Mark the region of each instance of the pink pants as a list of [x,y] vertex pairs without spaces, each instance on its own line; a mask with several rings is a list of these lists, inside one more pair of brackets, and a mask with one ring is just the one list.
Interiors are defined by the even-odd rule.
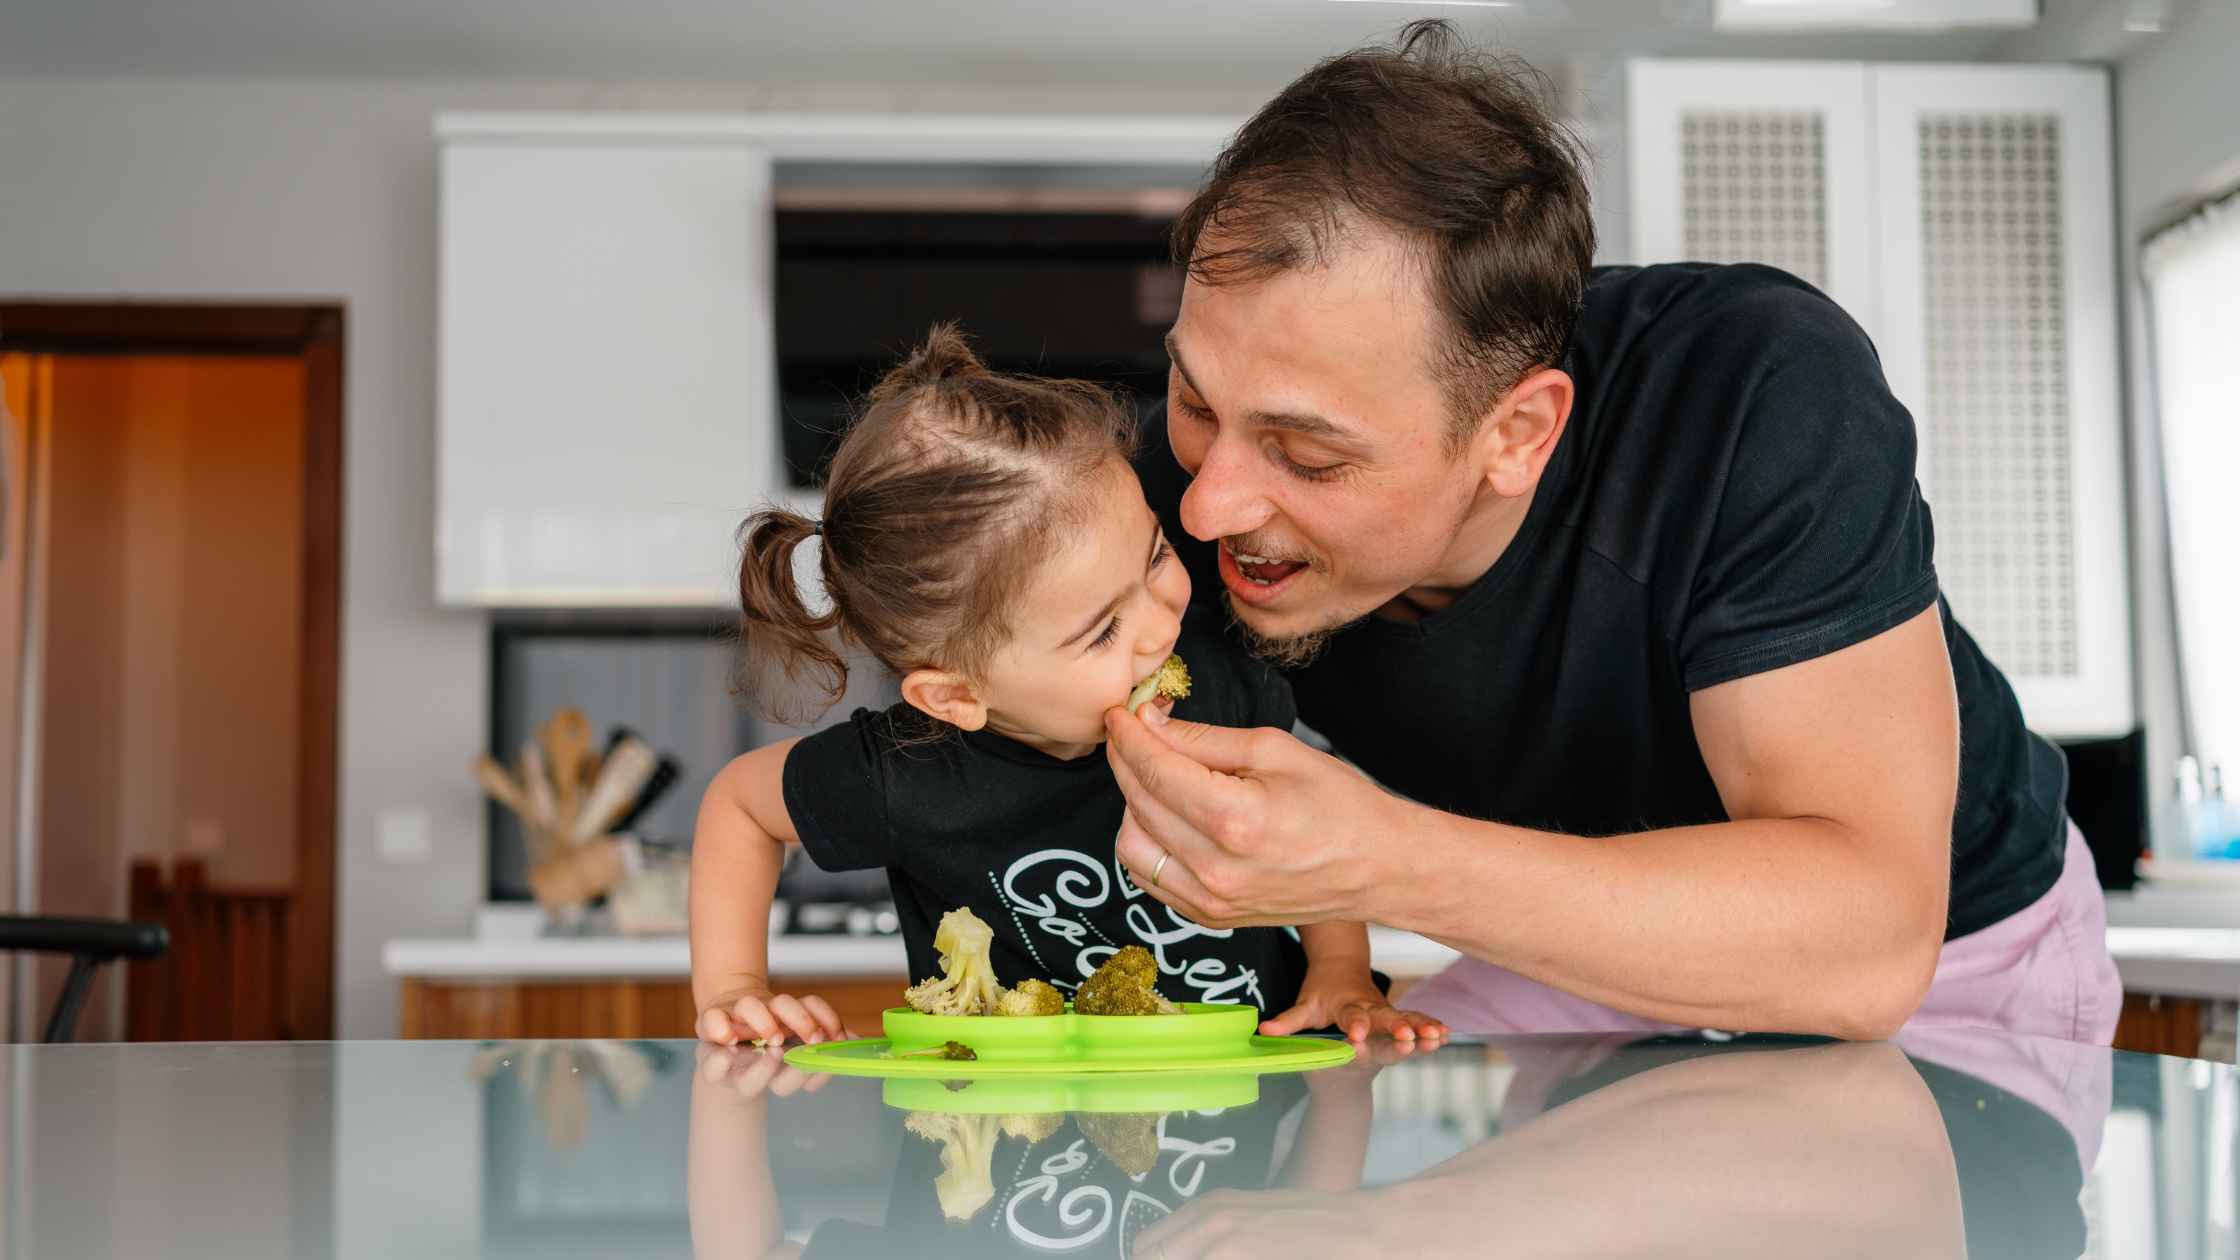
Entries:
[[[2109,1098],[2108,1056],[2082,1048],[2108,1046],[2122,1003],[2121,984],[2106,945],[2105,905],[2082,833],[2070,824],[2061,877],[2041,898],[2001,922],[1944,944],[1930,990],[1895,1040],[1911,1054],[1983,1077],[2043,1107],[2069,1126],[2088,1169]],[[1583,999],[1477,959],[1465,958],[1406,992],[1401,1002],[1469,1034],[1564,1032],[1655,1033],[1678,1030]],[[1984,1029],[2048,1040],[2022,1041],[1970,1032]]]

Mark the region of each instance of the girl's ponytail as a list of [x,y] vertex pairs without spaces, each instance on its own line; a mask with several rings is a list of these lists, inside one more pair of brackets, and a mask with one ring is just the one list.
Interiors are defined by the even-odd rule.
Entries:
[[892,402],[928,390],[942,391],[953,383],[988,377],[990,373],[955,322],[934,325],[925,341],[913,349],[901,364],[887,372],[870,392],[867,402],[872,405]]
[[782,722],[813,717],[834,704],[846,690],[847,664],[828,636],[839,620],[837,612],[812,613],[803,599],[796,576],[795,553],[802,542],[822,532],[819,526],[795,512],[772,508],[752,514],[741,528],[742,558],[739,577],[744,665],[738,688],[766,714]]

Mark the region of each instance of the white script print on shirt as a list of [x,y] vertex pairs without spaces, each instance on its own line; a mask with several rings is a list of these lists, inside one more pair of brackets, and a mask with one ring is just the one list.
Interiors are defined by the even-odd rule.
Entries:
[[[1133,1178],[1117,1213],[1112,1191],[1091,1181],[1066,1188],[1065,1182],[1089,1167],[1092,1156],[1081,1138],[1042,1161],[1034,1176],[1018,1179],[1008,1192],[1000,1218],[1011,1239],[1040,1251],[1071,1252],[1098,1244],[1119,1220],[1124,1233],[1157,1222],[1175,1209],[1163,1195],[1173,1194],[1176,1205],[1197,1195],[1210,1163],[1234,1155],[1239,1144],[1233,1136],[1223,1136],[1201,1143],[1167,1133],[1171,1113],[1158,1119],[1158,1147],[1165,1174],[1163,1186],[1157,1171]],[[1134,1255],[1132,1239],[1121,1239],[1120,1255]],[[1219,1109],[1200,1115],[1221,1115]]]
[[[1197,939],[1224,940],[1234,936],[1233,929],[1205,929],[1146,896],[1115,859],[1110,869],[1097,859],[1076,850],[1053,848],[1028,854],[1013,862],[996,883],[1029,949],[1057,988],[1071,992],[1124,944],[1142,944],[1157,959],[1162,989],[1171,1000],[1264,1006],[1257,971],[1226,959],[1198,954],[1187,945]],[[1127,904],[1122,918],[1136,939],[1112,942],[1086,914],[1109,906],[1116,895]]]

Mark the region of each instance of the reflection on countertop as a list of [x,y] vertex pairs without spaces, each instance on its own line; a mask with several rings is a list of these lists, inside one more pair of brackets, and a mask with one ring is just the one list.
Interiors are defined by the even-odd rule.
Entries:
[[1622,1254],[2191,1257],[2224,1254],[2237,1193],[2229,1156],[2240,1133],[2240,1080],[2232,1067],[1950,1030],[1889,1045],[1789,1039],[1532,1037],[1450,1045],[1413,1055],[1386,1042],[1350,1066],[1288,1077],[1167,1074],[1054,1093],[1011,1077],[964,1083],[802,1077],[774,1054],[659,1042],[12,1047],[0,1054],[6,1141],[8,1255],[854,1256],[1395,1254]]

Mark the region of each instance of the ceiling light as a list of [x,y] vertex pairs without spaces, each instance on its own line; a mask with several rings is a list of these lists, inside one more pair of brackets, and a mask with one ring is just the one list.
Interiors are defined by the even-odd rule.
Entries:
[[1716,0],[1713,28],[1723,30],[1822,29],[1934,29],[1960,27],[2027,27],[2037,23],[2040,0]]
[[1462,7],[1485,8],[1514,8],[1517,0],[1330,0],[1335,3],[1373,3],[1406,4],[1418,7]]

